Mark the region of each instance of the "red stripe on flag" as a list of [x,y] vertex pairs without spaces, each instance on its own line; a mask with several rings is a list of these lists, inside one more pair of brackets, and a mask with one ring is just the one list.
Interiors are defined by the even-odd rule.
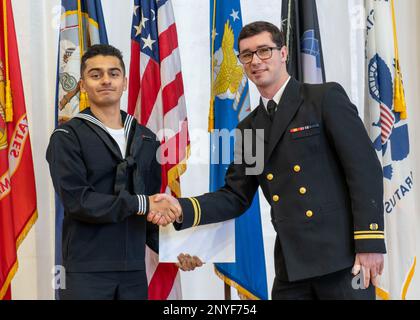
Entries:
[[391,125],[392,126],[394,122],[394,119],[387,117],[389,116],[383,113],[381,113],[381,122],[383,123],[387,123]]
[[165,114],[171,110],[178,105],[179,100],[184,94],[183,80],[181,72],[179,72],[176,76],[174,80],[163,88],[162,93],[163,108],[164,114]]
[[160,61],[161,60],[162,61],[172,53],[172,51],[178,48],[178,42],[177,35],[176,24],[174,23],[166,29],[166,30],[159,34]]
[[389,123],[385,122],[381,122],[381,126],[382,130],[384,130],[388,132],[390,132],[392,128],[392,127]]
[[148,300],[166,300],[171,292],[178,271],[178,267],[172,263],[159,263],[157,267],[149,284],[148,291]]
[[130,72],[130,77],[128,95],[128,108],[127,110],[129,114],[134,115],[136,104],[138,98],[138,94],[140,89],[140,58],[139,54],[140,50],[140,46],[138,42],[132,40],[131,47],[131,51]]
[[141,80],[143,84],[140,88],[141,92],[141,123],[145,125],[148,121],[153,109],[157,99],[161,84],[160,71],[159,63],[158,65],[152,58],[147,65]]
[[383,116],[391,122],[394,122],[395,121],[395,117],[393,115],[386,106],[385,106],[381,104],[380,108],[381,112],[381,116]]

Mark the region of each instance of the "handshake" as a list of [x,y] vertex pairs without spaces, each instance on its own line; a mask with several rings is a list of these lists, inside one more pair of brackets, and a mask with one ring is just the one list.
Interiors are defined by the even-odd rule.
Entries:
[[[147,219],[148,221],[161,226],[165,226],[176,221],[182,219],[182,209],[180,205],[178,200],[174,197],[168,194],[156,194],[149,197],[149,212],[147,215]],[[186,271],[192,271],[197,267],[201,267],[204,263],[196,256],[191,256],[188,254],[181,253],[178,257],[178,261],[177,265],[181,270]]]
[[176,221],[182,219],[182,209],[180,205],[178,200],[174,197],[168,194],[156,194],[149,197],[149,212],[147,215],[147,221],[148,221],[161,226],[165,226]]

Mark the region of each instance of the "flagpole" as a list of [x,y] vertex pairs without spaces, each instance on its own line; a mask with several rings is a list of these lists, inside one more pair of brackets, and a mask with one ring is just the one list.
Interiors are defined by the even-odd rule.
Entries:
[[81,0],[78,0],[78,6],[77,10],[78,14],[78,24],[79,30],[78,28],[79,34],[79,39],[80,53],[80,57],[81,59],[84,53],[84,44],[83,25],[82,11],[81,4]]
[[401,75],[399,58],[398,43],[396,28],[396,22],[394,4],[394,0],[391,0],[391,5],[392,19],[393,27],[394,47],[395,61],[395,65],[396,73],[395,71],[394,90],[394,111],[400,113],[401,119],[407,119],[407,111],[403,88]]
[[214,0],[213,5],[213,14],[211,35],[212,39],[211,52],[211,82],[210,105],[208,125],[208,131],[211,132],[214,130],[214,98],[215,100],[214,93],[214,48],[216,33],[215,28],[216,6],[216,1],[218,0]]
[[10,77],[9,63],[8,36],[8,27],[7,16],[8,12],[7,7],[7,0],[3,0],[3,27],[4,39],[5,61],[5,73],[6,77],[5,108],[5,122],[13,122],[12,93],[11,95]]
[[224,283],[224,290],[225,300],[231,300],[231,289],[230,285],[225,282]]
[[[78,14],[78,22],[79,38],[80,56],[80,60],[85,52],[84,43],[84,31],[83,24],[82,7],[81,0],[78,0],[78,6],[77,10]],[[87,93],[80,90],[80,81],[78,85],[79,86],[80,96],[79,107],[79,111],[82,111],[87,108],[89,104],[88,101]],[[80,77],[82,76],[81,74]]]

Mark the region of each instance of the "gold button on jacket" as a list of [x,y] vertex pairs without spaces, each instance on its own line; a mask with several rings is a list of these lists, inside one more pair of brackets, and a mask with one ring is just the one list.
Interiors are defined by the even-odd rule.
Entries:
[[272,198],[274,202],[278,202],[279,200],[279,196],[278,195],[274,195]]
[[300,172],[301,168],[299,165],[295,165],[294,167],[294,171],[296,172]]
[[300,194],[304,195],[304,193],[305,195],[307,191],[305,187],[301,187],[299,190]]
[[271,181],[272,179],[273,181],[274,175],[270,173],[270,174],[267,175],[267,180]]
[[306,212],[306,216],[309,218],[311,218],[313,215],[313,211],[309,210]]

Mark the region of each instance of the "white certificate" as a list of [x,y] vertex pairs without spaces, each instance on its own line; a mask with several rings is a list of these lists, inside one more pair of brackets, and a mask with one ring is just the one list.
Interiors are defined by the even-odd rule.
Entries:
[[186,229],[181,231],[176,231],[172,224],[165,227],[160,227],[159,242],[159,262],[178,262],[177,256],[182,253],[198,256],[204,262],[218,263],[221,262],[235,262],[235,220],[229,220],[229,221]]

